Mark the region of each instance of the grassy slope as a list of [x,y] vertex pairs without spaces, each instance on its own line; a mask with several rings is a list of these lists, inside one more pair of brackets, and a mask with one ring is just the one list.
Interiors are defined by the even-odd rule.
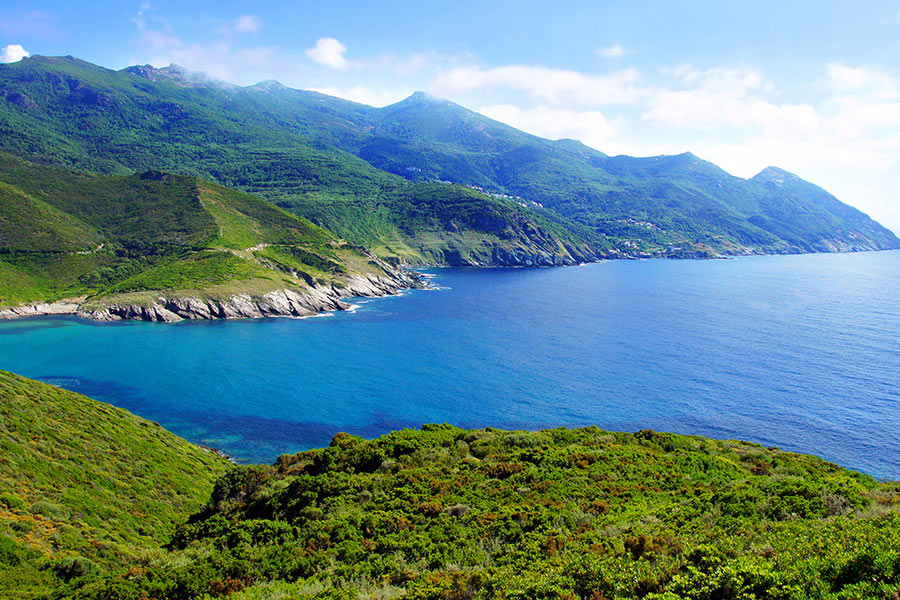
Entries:
[[[366,111],[349,102],[309,119],[308,110],[320,104],[304,94],[286,99],[261,89],[247,90],[182,81],[153,70],[149,80],[129,72],[113,72],[75,59],[39,57],[0,67],[0,86],[7,98],[0,98],[0,148],[37,160],[48,160],[84,171],[114,173],[154,168],[201,177],[263,197],[321,224],[356,244],[377,245],[380,240],[405,240],[397,225],[407,218],[395,201],[398,191],[408,189],[406,180],[375,168],[355,156],[311,140],[311,131],[338,141],[343,132],[359,135],[350,119],[362,119]],[[483,195],[456,194],[470,204],[481,204],[516,221],[524,214]],[[402,244],[402,257],[420,261],[430,259],[417,253],[416,244]],[[555,233],[570,245],[584,243],[582,236],[561,228]],[[465,246],[467,238],[449,232],[447,238]],[[462,229],[477,228],[477,224],[458,219]],[[528,239],[517,239],[517,246],[528,246]]]
[[[54,300],[85,295],[109,303],[119,294],[162,290],[225,295],[243,291],[261,293],[287,287],[301,289],[315,279],[338,282],[343,274],[379,271],[360,259],[360,252],[342,245],[334,235],[263,200],[190,177],[151,171],[131,176],[97,176],[37,165],[0,151],[0,304]],[[273,260],[271,254],[288,253],[290,261]]]
[[173,527],[198,508],[212,488],[212,481],[227,470],[229,463],[214,453],[194,446],[154,424],[122,410],[61,389],[0,371],[0,572],[0,597],[26,598],[39,589],[61,584],[55,573],[70,577],[80,570],[109,569],[139,551],[167,542]]
[[594,428],[535,432],[469,431],[434,424],[419,431],[403,430],[369,441],[344,434],[336,436],[330,448],[282,456],[273,467],[239,467],[217,482],[209,506],[176,532],[171,553],[140,562],[140,571],[124,582],[116,577],[86,582],[67,591],[77,598],[106,598],[113,588],[118,598],[227,596],[243,600],[270,598],[363,598],[454,599],[481,598],[584,598],[721,599],[894,598],[900,589],[900,497],[896,484],[883,484],[816,458],[745,443],[643,431],[636,434],[612,433]]

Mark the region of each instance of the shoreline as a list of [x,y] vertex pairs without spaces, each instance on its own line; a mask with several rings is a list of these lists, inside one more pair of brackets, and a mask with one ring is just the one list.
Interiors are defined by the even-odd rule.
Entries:
[[278,317],[305,318],[337,311],[351,310],[353,306],[344,300],[351,297],[367,297],[372,298],[392,296],[409,289],[426,289],[431,287],[426,278],[411,270],[403,270],[389,276],[373,275],[352,275],[347,277],[343,287],[328,285],[310,286],[304,290],[280,289],[257,295],[238,293],[227,296],[205,298],[195,293],[180,295],[162,291],[148,292],[149,303],[130,302],[87,304],[85,298],[72,298],[51,302],[41,302],[0,308],[0,321],[47,316],[73,316],[97,322],[126,321],[178,322],[186,320],[218,320]]
[[388,275],[350,275],[343,288],[332,285],[311,286],[304,291],[287,289],[275,290],[256,296],[246,293],[236,293],[228,296],[204,298],[197,294],[169,295],[164,291],[147,291],[157,295],[150,304],[133,303],[86,304],[87,297],[68,298],[50,302],[38,302],[13,306],[0,306],[0,321],[49,316],[73,316],[97,322],[131,320],[163,322],[178,322],[184,320],[207,320],[278,317],[304,318],[332,312],[353,310],[353,306],[343,300],[350,297],[378,298],[397,295],[405,289],[439,289],[429,281],[434,277],[420,271],[427,269],[460,268],[467,269],[496,269],[578,267],[614,261],[680,260],[731,260],[769,256],[809,256],[825,254],[854,254],[862,252],[881,252],[900,251],[891,249],[869,249],[831,252],[811,252],[728,255],[720,255],[713,258],[675,258],[667,256],[627,257],[608,257],[586,262],[558,265],[464,265],[412,264],[401,267]]

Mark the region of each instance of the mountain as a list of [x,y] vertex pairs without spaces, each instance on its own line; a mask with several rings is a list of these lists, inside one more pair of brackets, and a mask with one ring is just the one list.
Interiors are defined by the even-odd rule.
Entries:
[[[272,315],[307,315],[320,310],[338,310],[344,307],[339,299],[353,295],[381,295],[418,284],[418,280],[324,230],[261,199],[191,177],[155,171],[119,176],[88,175],[31,163],[9,154],[0,153],[0,305],[12,306],[0,316],[41,312],[73,312],[99,320],[134,318],[169,321],[184,318],[218,318]],[[59,304],[34,308],[34,304],[63,300]]]
[[[194,78],[177,69],[130,68],[118,73],[71,58],[38,58],[0,67],[0,145],[4,150],[38,162],[49,162],[85,172],[123,174],[151,169],[195,176],[260,196],[311,220],[353,243],[368,246],[384,258],[403,262],[455,264],[571,264],[597,258],[595,250],[578,233],[509,199],[494,198],[460,186],[417,185],[375,168],[353,155],[314,139],[310,133],[333,129],[332,137],[338,138],[349,108],[338,102],[339,109],[319,111],[314,122],[296,111],[293,92],[287,89],[288,99],[278,97],[280,87],[269,84],[242,89]],[[318,110],[326,96],[302,95],[309,111]],[[453,207],[452,215],[440,207]]]
[[[287,598],[332,599],[371,598],[439,599],[444,598],[647,598],[653,600],[748,598],[822,599],[891,598],[900,586],[900,522],[897,484],[882,483],[815,458],[739,441],[722,441],[643,430],[631,435],[591,428],[536,431],[465,430],[446,425],[424,425],[421,430],[401,430],[370,441],[338,433],[327,448],[281,456],[273,466],[253,465],[235,467],[217,480],[204,507],[174,530],[167,548],[71,579],[53,597],[85,600],[159,598],[179,600],[228,597],[234,600]],[[137,488],[132,495],[142,501],[145,492]]]
[[452,103],[419,92],[399,103],[379,109],[267,82],[245,88],[211,81],[176,68],[131,67],[115,72],[72,58],[34,57],[0,67],[0,147],[24,157],[84,171],[116,174],[155,169],[195,176],[260,196],[390,260],[411,263],[472,264],[567,264],[604,257],[665,256],[865,250],[900,248],[900,240],[889,231],[810,184],[777,184],[763,173],[749,180],[734,177],[690,154],[647,158],[611,157],[571,140],[549,141],[517,130]]
[[79,575],[97,575],[109,569],[117,570],[137,553],[156,548],[168,541],[175,526],[201,507],[212,490],[214,480],[228,470],[229,462],[212,451],[197,447],[154,424],[122,410],[52,386],[0,371],[0,580],[0,598],[30,598]]
[[695,249],[712,249],[720,253],[837,251],[898,248],[898,238],[862,213],[836,200],[824,191],[791,175],[796,184],[789,189],[770,185],[764,173],[750,180],[733,177],[714,165],[689,154],[643,158],[610,157],[572,140],[548,141],[519,131],[447,101],[419,93],[377,112],[371,134],[363,144],[344,147],[380,168],[412,178],[448,180],[521,197],[584,226],[619,253],[629,252],[622,245],[658,252],[663,245],[685,245]]

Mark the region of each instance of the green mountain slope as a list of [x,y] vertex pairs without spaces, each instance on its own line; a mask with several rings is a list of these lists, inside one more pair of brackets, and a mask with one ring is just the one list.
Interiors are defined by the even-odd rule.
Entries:
[[[72,58],[35,57],[0,68],[0,142],[6,150],[31,158],[43,157],[85,171],[116,173],[154,168],[197,176],[265,198],[391,260],[461,264],[563,264],[609,256],[669,256],[880,249],[900,247],[900,240],[866,216],[835,200],[823,202],[820,189],[808,184],[793,187],[789,198],[763,177],[741,180],[691,155],[646,158],[610,157],[571,140],[550,141],[529,135],[454,104],[418,93],[397,104],[379,109],[267,82],[244,88],[209,81],[176,68],[131,67],[117,73]],[[504,228],[482,227],[483,220],[468,218],[485,212],[503,216]],[[415,183],[460,183],[439,194]],[[464,208],[447,227],[447,207]],[[431,198],[410,208],[409,196]],[[473,187],[488,194],[470,194]]]
[[[117,73],[73,58],[36,58],[0,67],[0,148],[34,160],[49,161],[82,171],[116,174],[155,169],[195,176],[260,196],[328,228],[351,242],[379,248],[384,257],[416,262],[433,262],[445,250],[471,264],[490,260],[495,251],[506,256],[522,256],[524,261],[546,264],[571,263],[597,257],[595,251],[578,232],[565,227],[545,228],[543,219],[526,208],[453,186],[440,195],[467,209],[456,217],[456,228],[446,229],[439,238],[427,230],[424,242],[405,233],[399,225],[419,216],[407,214],[404,198],[419,192],[403,178],[389,174],[319,138],[342,144],[363,123],[358,117],[367,110],[318,95],[272,93],[278,86],[256,86],[244,89],[196,80],[176,69],[131,68]],[[533,248],[516,223],[527,220],[546,237],[555,237],[555,244]],[[501,216],[511,226],[481,230],[478,221],[466,221],[468,214],[488,212]],[[425,221],[440,220],[436,214],[426,216]],[[434,202],[419,204],[418,211]],[[437,239],[443,245],[433,252]],[[422,195],[434,197],[427,189]]]
[[665,245],[686,244],[696,248],[710,247],[723,252],[763,251],[768,252],[824,251],[898,248],[897,237],[858,211],[835,200],[821,201],[822,190],[790,175],[798,183],[789,199],[759,176],[748,181],[731,176],[719,168],[690,154],[646,158],[610,157],[569,139],[554,142],[531,136],[452,103],[420,93],[375,113],[369,142],[347,148],[382,169],[412,178],[448,180],[520,196],[538,203],[613,240],[628,240],[645,250],[658,251]]
[[373,295],[416,284],[415,280],[319,227],[260,199],[191,177],[152,171],[126,176],[95,176],[34,164],[0,152],[0,305],[44,302],[76,297],[80,312],[98,318],[143,318],[150,319],[205,318],[270,314],[308,314],[314,311],[340,308],[339,297],[355,293]]
[[125,558],[167,542],[174,527],[197,509],[210,492],[214,480],[229,468],[229,463],[214,452],[193,445],[128,412],[61,389],[0,371],[0,572],[0,598],[27,598],[79,575],[120,568]]
[[170,598],[227,597],[244,600],[270,598],[392,598],[420,599],[647,598],[657,600],[729,598],[891,598],[900,588],[900,521],[897,484],[882,484],[819,459],[736,441],[720,441],[646,431],[631,434],[606,432],[595,428],[533,432],[467,431],[444,425],[427,425],[421,431],[401,430],[369,442],[343,433],[335,436],[330,448],[282,456],[273,466],[240,466],[217,481],[208,506],[176,531],[168,555],[142,562],[129,578],[113,575],[76,583],[66,592],[77,598]]

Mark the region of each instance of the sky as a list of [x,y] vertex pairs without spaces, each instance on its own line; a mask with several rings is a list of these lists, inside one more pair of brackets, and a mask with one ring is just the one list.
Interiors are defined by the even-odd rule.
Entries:
[[418,89],[443,97],[523,130],[551,139],[573,138],[610,155],[652,156],[690,151],[739,177],[751,177],[770,164],[797,173],[900,233],[900,1],[840,1],[671,2],[482,0],[407,2],[388,0],[332,3],[303,0],[268,2],[138,0],[134,2],[34,1],[12,5],[0,12],[0,62],[11,62],[31,54],[70,55],[116,70],[133,64],[180,65],[242,86],[273,78],[291,87],[316,90],[376,106],[397,102]]

